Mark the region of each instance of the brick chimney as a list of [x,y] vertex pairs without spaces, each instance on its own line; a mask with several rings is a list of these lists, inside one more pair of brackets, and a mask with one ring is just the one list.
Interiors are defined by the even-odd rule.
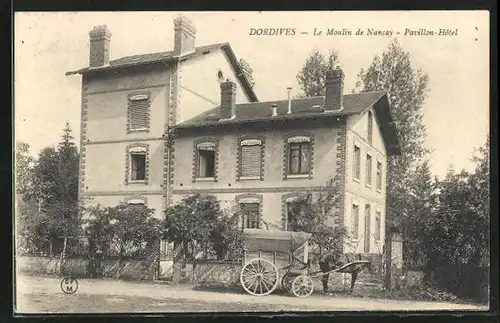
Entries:
[[89,32],[90,40],[90,46],[89,67],[93,68],[105,66],[109,65],[109,52],[110,40],[111,34],[106,25],[101,25],[97,26],[94,26],[92,30]]
[[325,85],[326,89],[325,100],[325,110],[343,110],[343,85],[344,75],[343,71],[339,68],[338,68],[334,70],[328,70],[326,73],[326,78]]
[[174,19],[174,56],[180,56],[194,52],[195,48],[195,41],[196,29],[191,21],[187,17],[181,16]]
[[236,84],[229,80],[224,81],[226,82],[221,83],[220,88],[221,86],[221,104],[220,111],[221,119],[234,119],[236,112]]

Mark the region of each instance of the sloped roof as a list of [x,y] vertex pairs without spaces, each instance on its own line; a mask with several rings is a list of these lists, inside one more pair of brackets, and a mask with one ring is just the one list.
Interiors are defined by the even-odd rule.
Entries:
[[213,50],[218,49],[222,50],[229,60],[246,94],[251,102],[258,102],[258,99],[254,91],[250,82],[245,75],[229,43],[219,43],[200,47],[196,47],[194,52],[178,58],[173,55],[173,51],[169,51],[136,55],[128,56],[113,60],[111,60],[107,66],[96,68],[85,67],[78,70],[66,72],[66,75],[83,74],[94,72],[106,71],[124,68],[170,62],[179,59],[182,61],[199,57],[209,53]]
[[[291,114],[287,114],[288,108],[288,100],[271,101],[252,103],[237,104],[236,109],[235,118],[231,119],[220,119],[220,106],[213,108],[175,126],[174,129],[184,129],[202,127],[214,127],[218,126],[270,121],[315,118],[322,118],[360,114],[372,107],[374,107],[377,116],[377,120],[389,154],[399,154],[400,152],[395,126],[390,111],[386,92],[361,92],[363,93],[347,94],[343,96],[343,109],[336,111],[327,111],[324,107],[324,96],[291,100]],[[277,116],[272,116],[272,106],[274,103],[277,107]]]
[[[225,123],[233,123],[253,121],[259,120],[287,118],[297,118],[314,115],[325,115],[325,111],[323,106],[324,100],[323,96],[308,98],[291,100],[291,106],[292,114],[288,115],[288,100],[271,101],[252,103],[236,104],[236,118],[229,120],[220,120],[220,106],[216,107],[194,117],[178,125],[179,128],[190,127],[201,125],[205,125]],[[366,93],[350,94],[344,95],[343,101],[344,109],[337,111],[333,111],[327,115],[347,115],[360,113],[370,107],[383,96],[386,92],[364,92]],[[277,116],[272,118],[272,112],[271,105],[277,104]]]

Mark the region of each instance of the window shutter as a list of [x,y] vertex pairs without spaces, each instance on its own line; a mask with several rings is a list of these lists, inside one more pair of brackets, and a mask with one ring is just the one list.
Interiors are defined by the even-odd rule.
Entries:
[[137,95],[129,98],[129,107],[128,105],[129,113],[129,126],[130,130],[147,129],[149,124],[149,111],[150,101],[148,95]]
[[241,147],[242,151],[241,150],[242,155],[241,156],[242,160],[241,169],[241,177],[254,176],[260,176],[261,168],[261,145],[247,145]]

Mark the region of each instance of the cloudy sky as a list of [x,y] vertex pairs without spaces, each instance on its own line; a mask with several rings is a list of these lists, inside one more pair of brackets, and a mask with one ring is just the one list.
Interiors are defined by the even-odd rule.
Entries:
[[[368,29],[400,31],[401,35],[395,35],[404,49],[409,52],[414,66],[428,73],[430,92],[424,107],[424,120],[428,134],[426,145],[433,151],[431,162],[432,172],[441,177],[451,162],[458,169],[471,169],[470,157],[476,147],[484,144],[489,128],[489,18],[487,11],[395,12],[323,12],[188,12],[183,14],[193,21],[197,28],[196,45],[224,42],[230,42],[238,58],[246,59],[252,66],[256,83],[255,90],[261,101],[286,98],[286,87],[291,86],[296,94],[299,90],[295,76],[312,49],[327,54],[329,49],[336,49],[340,54],[341,66],[346,74],[345,89],[349,92],[354,88],[359,70],[368,67],[374,56],[383,52],[391,40],[390,36],[354,36],[355,31]],[[75,138],[79,140],[80,99],[81,81],[80,76],[65,76],[65,72],[88,66],[88,32],[94,25],[107,24],[112,33],[110,52],[111,60],[130,55],[171,50],[173,46],[173,20],[179,12],[41,13],[15,13],[15,140],[29,142],[34,156],[44,147],[57,144],[65,121],[71,122]],[[406,28],[413,30],[447,28],[458,31],[458,36],[403,36]],[[250,36],[250,28],[295,28],[296,36]],[[353,30],[352,36],[313,36],[313,29],[322,30],[329,28]]]

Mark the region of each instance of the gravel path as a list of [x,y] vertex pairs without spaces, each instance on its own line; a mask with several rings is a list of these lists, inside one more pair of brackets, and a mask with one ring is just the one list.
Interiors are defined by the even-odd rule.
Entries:
[[105,280],[80,279],[78,291],[74,294],[66,295],[60,290],[60,278],[25,276],[17,276],[16,280],[17,302],[17,313],[45,312],[70,313],[101,312],[169,312],[241,311],[392,311],[439,310],[487,310],[487,307],[482,307],[466,304],[458,304],[435,302],[393,300],[377,299],[348,298],[339,296],[313,295],[307,298],[298,298],[285,295],[269,295],[262,297],[257,297],[241,293],[202,291],[195,290],[187,286],[175,286],[159,284]]

